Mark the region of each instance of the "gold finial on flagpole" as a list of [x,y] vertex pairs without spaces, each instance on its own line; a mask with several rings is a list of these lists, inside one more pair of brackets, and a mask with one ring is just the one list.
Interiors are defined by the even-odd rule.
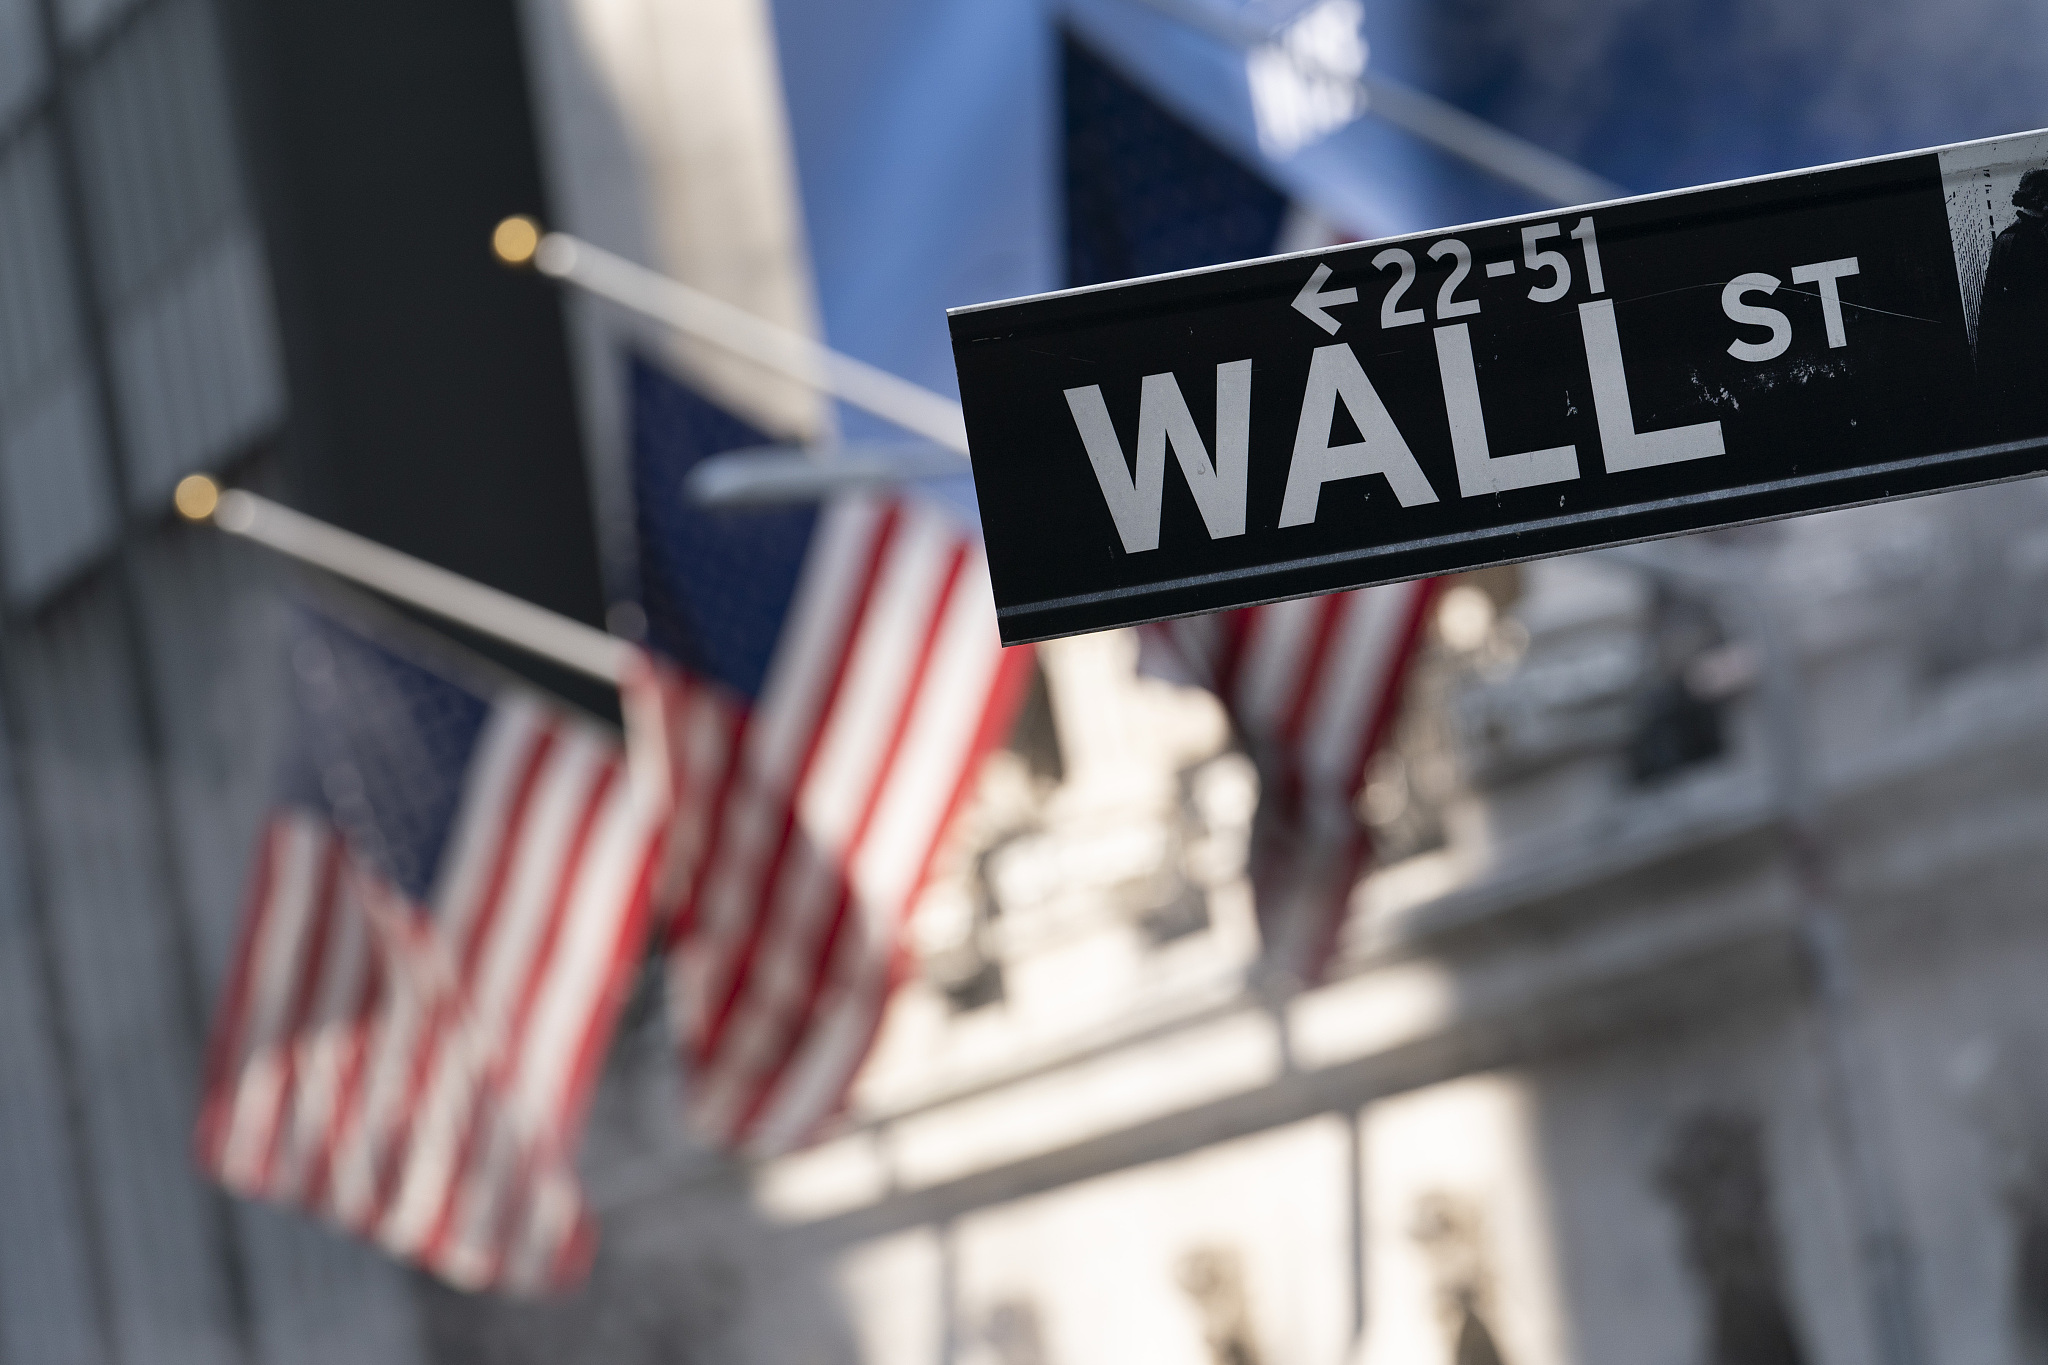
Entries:
[[204,474],[195,473],[182,478],[175,487],[173,498],[174,507],[181,516],[191,522],[205,522],[211,518],[219,504],[221,491],[215,480]]
[[493,230],[491,242],[493,252],[500,262],[510,267],[518,268],[530,265],[541,241],[542,230],[536,219],[528,215],[516,214],[502,219]]

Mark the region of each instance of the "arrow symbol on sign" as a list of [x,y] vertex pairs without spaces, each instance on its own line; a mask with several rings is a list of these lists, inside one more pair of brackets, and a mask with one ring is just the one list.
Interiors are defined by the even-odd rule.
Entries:
[[1357,303],[1358,291],[1354,286],[1322,293],[1321,286],[1332,276],[1332,269],[1325,264],[1319,263],[1305,285],[1292,302],[1292,307],[1332,336],[1339,331],[1341,324],[1325,311],[1326,307]]

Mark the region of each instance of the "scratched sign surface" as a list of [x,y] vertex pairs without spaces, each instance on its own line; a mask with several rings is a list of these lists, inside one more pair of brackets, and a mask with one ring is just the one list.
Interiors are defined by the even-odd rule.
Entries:
[[950,322],[1002,634],[1011,643],[2048,472],[2048,134],[2029,135],[953,311]]

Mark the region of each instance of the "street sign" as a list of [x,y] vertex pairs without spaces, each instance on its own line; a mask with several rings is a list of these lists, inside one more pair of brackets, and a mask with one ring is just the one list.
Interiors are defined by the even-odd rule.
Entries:
[[1010,643],[1465,569],[2048,472],[2048,133],[2038,133],[956,310],[949,316],[1002,636]]

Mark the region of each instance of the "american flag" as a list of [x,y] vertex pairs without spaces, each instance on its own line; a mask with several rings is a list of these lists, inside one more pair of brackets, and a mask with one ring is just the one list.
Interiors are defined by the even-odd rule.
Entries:
[[1266,963],[1302,985],[1320,980],[1339,943],[1353,887],[1369,866],[1373,846],[1356,810],[1370,760],[1389,735],[1433,595],[1432,581],[1335,594],[1146,626],[1141,631],[1144,667],[1156,675],[1208,688],[1223,702],[1261,777],[1261,798],[1255,821],[1250,870]]
[[296,729],[279,796],[259,836],[238,951],[216,1014],[195,1147],[202,1168],[235,1192],[305,1207],[460,1286],[532,1292],[580,1280],[595,1244],[572,1163],[587,1099],[646,932],[647,894],[659,847],[663,792],[645,771],[630,772],[615,732],[549,703],[407,626],[336,598],[295,607],[287,651]]
[[686,1101],[693,1126],[715,1144],[765,1154],[796,1146],[836,1113],[871,1042],[900,969],[901,926],[980,757],[1004,737],[1028,679],[1028,652],[1000,648],[980,538],[951,512],[909,496],[844,498],[822,507],[714,512],[686,503],[683,477],[700,458],[763,440],[739,419],[648,365],[636,362],[632,377],[635,485],[648,642],[667,663],[629,704],[658,713],[669,740],[676,814],[661,901],[674,909],[668,936],[670,1005],[686,1067]]
[[[1210,689],[1223,701],[1262,776],[1251,869],[1267,964],[1300,984],[1320,980],[1337,946],[1351,892],[1372,858],[1370,840],[1354,809],[1371,758],[1392,726],[1434,589],[1422,582],[1334,595],[1143,627],[1140,635],[1146,671]],[[1069,285],[1084,285],[1259,256],[1274,251],[1291,212],[1287,197],[1153,100],[1072,36],[1063,51]]]

